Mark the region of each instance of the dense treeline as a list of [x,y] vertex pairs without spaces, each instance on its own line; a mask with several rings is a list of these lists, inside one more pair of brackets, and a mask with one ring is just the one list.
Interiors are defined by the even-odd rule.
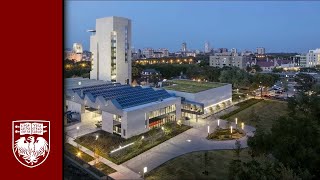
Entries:
[[311,95],[302,92],[291,98],[289,98],[288,105],[289,113],[286,117],[281,117],[275,121],[270,132],[258,128],[255,134],[255,136],[248,139],[249,152],[252,158],[248,162],[243,162],[237,158],[230,164],[230,179],[313,179],[319,179],[320,175],[320,123],[320,100],[319,91],[317,91]]
[[133,65],[132,71],[133,79],[139,78],[142,70],[150,68],[158,70],[162,75],[162,77],[167,79],[176,78],[179,76],[183,76],[185,78],[192,79],[196,79],[207,80],[211,82],[218,82],[229,83],[233,84],[233,87],[238,88],[256,88],[260,86],[259,85],[271,87],[279,78],[277,75],[271,74],[260,74],[258,73],[253,75],[245,70],[243,70],[237,67],[225,67],[221,68],[208,66],[209,65],[197,64],[153,64],[151,65]]
[[91,68],[91,62],[86,61],[76,62],[69,60],[65,60],[64,63],[64,76],[65,78],[76,77],[80,77],[89,78],[89,76]]

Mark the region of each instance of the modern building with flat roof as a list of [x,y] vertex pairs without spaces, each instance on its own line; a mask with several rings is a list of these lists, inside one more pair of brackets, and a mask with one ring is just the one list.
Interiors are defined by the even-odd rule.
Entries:
[[93,60],[92,63],[92,69],[90,72],[90,79],[102,80],[122,83],[123,84],[131,84],[131,20],[121,17],[117,17],[113,16],[111,17],[101,18],[96,20],[96,26],[95,30],[91,30],[94,34],[91,35],[90,40],[90,50],[92,53]]
[[212,82],[202,82],[187,80],[171,80],[163,83],[163,88],[173,95],[182,98],[181,105],[181,111],[183,117],[187,117],[193,119],[198,117],[195,115],[204,115],[224,108],[232,104],[232,86],[231,84]]
[[98,119],[102,121],[102,130],[119,135],[124,138],[128,138],[145,132],[154,127],[158,127],[167,122],[179,120],[181,117],[181,98],[172,96],[166,91],[162,89],[158,90],[151,88],[142,88],[141,86],[133,87],[127,84],[123,84],[98,80],[94,80],[81,78],[69,78],[65,80],[65,91],[66,111],[77,112],[81,114],[82,124],[94,124],[98,122],[91,122],[91,120],[83,118],[88,113],[95,111],[95,119]]
[[214,67],[218,67],[222,68],[227,66],[229,67],[233,66],[238,67],[241,69],[242,69],[246,68],[246,64],[249,59],[249,57],[245,56],[236,56],[229,54],[231,55],[218,55],[210,56],[209,65]]

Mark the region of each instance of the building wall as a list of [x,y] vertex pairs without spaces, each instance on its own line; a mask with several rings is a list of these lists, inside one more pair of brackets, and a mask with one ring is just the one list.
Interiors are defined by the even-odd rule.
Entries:
[[[111,72],[111,33],[116,31],[116,76],[114,79],[118,82],[127,84],[127,79],[129,79],[129,85],[131,82],[131,52],[130,54],[131,46],[131,20],[125,18],[117,17],[108,17],[106,18],[101,18],[96,20],[96,34],[90,38],[90,50],[94,53],[93,60],[94,64],[92,72],[90,72],[90,78],[99,80],[112,81]],[[125,40],[126,36],[125,31],[127,26],[127,37],[128,47],[126,48]],[[127,63],[125,60],[125,54],[127,48]]]
[[66,100],[66,105],[68,106],[67,111],[77,112],[80,113],[84,113],[85,109],[85,108],[82,104],[68,100]]
[[246,67],[247,57],[243,56],[210,56],[210,60],[209,62],[210,66],[216,67],[220,67],[221,68],[227,66],[231,66],[240,67],[238,68],[242,69]]
[[204,105],[204,108],[206,108],[215,104],[225,101],[232,100],[232,85],[230,84],[225,84],[227,85],[215,88],[214,88],[204,91],[197,93],[190,93],[175,91],[169,90],[165,90],[176,95],[177,96],[183,97],[187,100],[205,104]]
[[309,50],[309,51],[306,56],[306,67],[315,67],[316,65],[320,65],[320,49],[315,49],[317,50]]
[[[159,102],[155,103],[151,103],[146,106],[147,105],[142,105],[134,108],[134,109],[127,111],[125,109],[124,115],[122,118],[121,126],[122,126],[122,137],[127,138],[146,132],[149,130],[148,117],[148,113],[151,111],[157,110],[161,108],[175,104],[176,106],[176,120],[179,120],[181,117],[181,99],[179,98],[169,98],[171,99],[166,99],[160,103]],[[123,134],[124,129],[126,132],[126,136],[123,135]],[[145,124],[146,116],[147,118],[147,124]]]
[[103,111],[102,112],[102,130],[109,132],[109,133],[113,133],[113,114]]

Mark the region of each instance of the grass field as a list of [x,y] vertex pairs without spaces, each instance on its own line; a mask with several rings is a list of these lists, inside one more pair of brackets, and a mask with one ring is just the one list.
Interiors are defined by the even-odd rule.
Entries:
[[287,114],[287,102],[278,101],[270,100],[263,100],[227,118],[227,120],[234,121],[236,117],[237,119],[238,117],[238,122],[243,122],[248,125],[251,125],[255,127],[261,126],[264,130],[269,130],[272,126],[273,121],[279,117]]
[[224,83],[210,82],[201,82],[185,80],[171,80],[167,83],[169,83],[173,85],[163,87],[166,88],[164,89],[171,90],[184,92],[191,93],[196,93],[207,90],[225,85]]
[[[146,174],[146,180],[159,180],[166,179],[175,180],[186,179],[190,180],[190,179],[194,180],[199,179],[228,179],[228,175],[229,163],[235,158],[233,150],[220,150],[218,151],[208,151],[208,157],[207,166],[208,176],[204,175],[205,174],[201,173],[205,171],[205,151],[194,152],[183,155],[173,159],[167,162],[155,169]],[[246,148],[240,153],[240,159],[245,160],[251,159]]]

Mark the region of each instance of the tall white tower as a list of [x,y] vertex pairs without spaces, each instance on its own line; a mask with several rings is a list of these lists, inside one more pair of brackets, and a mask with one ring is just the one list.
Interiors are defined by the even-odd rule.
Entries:
[[204,48],[204,52],[207,53],[209,53],[211,50],[210,43],[209,42],[205,42]]
[[187,46],[186,42],[183,42],[182,45],[182,49],[181,50],[182,52],[186,52],[187,50]]
[[111,17],[101,18],[96,20],[96,27],[95,31],[90,31],[96,33],[90,36],[90,50],[93,54],[92,66],[92,70],[90,72],[90,79],[94,79],[107,81],[118,82],[124,84],[131,84],[131,20],[121,17],[117,17],[113,16]]

